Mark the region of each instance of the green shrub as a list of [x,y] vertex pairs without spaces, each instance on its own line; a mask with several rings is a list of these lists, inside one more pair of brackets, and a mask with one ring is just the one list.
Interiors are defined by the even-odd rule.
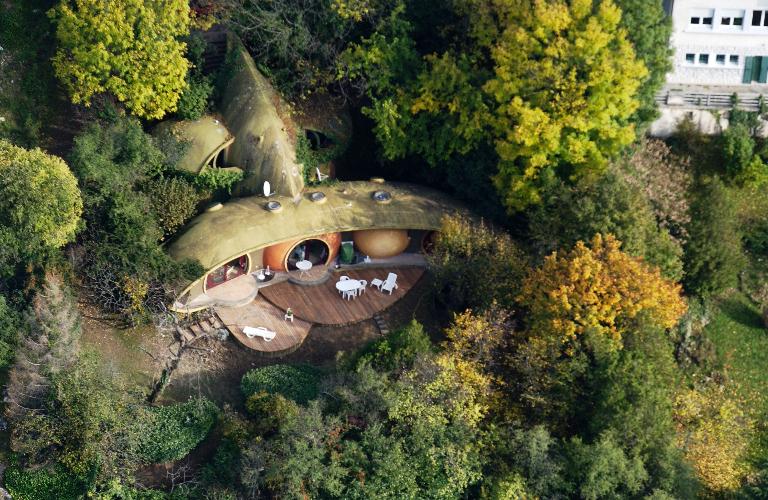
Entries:
[[5,471],[4,480],[4,485],[13,498],[24,500],[49,500],[54,498],[58,500],[74,500],[83,498],[86,490],[86,484],[66,471],[63,467],[57,466],[52,468],[22,469],[16,466],[12,466]]
[[15,348],[19,339],[19,334],[21,327],[19,315],[13,308],[8,305],[4,296],[0,294],[0,370],[7,367],[14,361]]
[[244,175],[242,171],[237,169],[217,168],[207,168],[200,172],[195,178],[194,182],[199,189],[209,191],[225,190],[229,193],[235,184],[243,179]]
[[408,325],[390,333],[386,337],[373,341],[363,348],[356,362],[357,367],[366,362],[377,369],[386,371],[410,367],[418,355],[430,352],[432,348],[432,344],[422,325],[413,319]]
[[279,393],[271,394],[264,391],[260,391],[248,397],[246,401],[246,407],[249,413],[255,417],[256,425],[256,430],[259,434],[264,435],[277,430],[282,422],[297,414],[299,410],[297,403],[288,399]]
[[197,398],[182,404],[152,408],[145,411],[139,423],[140,427],[138,449],[139,456],[147,463],[160,463],[178,460],[185,456],[207,436],[215,421],[218,411],[214,403],[204,398]]
[[181,95],[178,104],[177,114],[181,119],[188,120],[197,120],[205,113],[208,107],[211,95],[213,91],[213,84],[206,78],[193,78],[188,80],[187,87]]
[[200,196],[194,186],[181,177],[155,179],[146,186],[145,191],[148,196],[158,223],[166,236],[172,235],[194,215]]
[[305,365],[292,366],[292,365],[278,364],[252,370],[246,373],[242,379],[241,384],[242,393],[247,397],[263,391],[269,394],[279,394],[298,403],[304,404],[318,395],[318,383],[320,376],[318,369]]

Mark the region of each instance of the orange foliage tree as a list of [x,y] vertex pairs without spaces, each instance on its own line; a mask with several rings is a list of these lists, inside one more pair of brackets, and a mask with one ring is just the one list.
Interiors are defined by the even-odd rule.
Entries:
[[579,241],[571,251],[560,254],[555,252],[546,258],[544,264],[530,274],[524,282],[519,301],[529,311],[529,328],[541,337],[558,340],[564,344],[572,343],[588,330],[608,337],[621,346],[622,333],[639,318],[665,328],[672,328],[687,308],[681,296],[681,287],[663,278],[657,268],[650,267],[640,259],[632,257],[620,250],[621,243],[610,234],[604,237],[598,234],[593,239],[590,247]]

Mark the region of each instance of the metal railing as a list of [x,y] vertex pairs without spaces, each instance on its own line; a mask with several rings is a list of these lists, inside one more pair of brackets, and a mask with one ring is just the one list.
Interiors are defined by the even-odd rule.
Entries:
[[[733,107],[733,94],[723,93],[710,93],[675,91],[663,90],[656,95],[656,103],[661,107],[674,108],[672,107],[710,109],[729,109]],[[761,94],[749,93],[738,94],[738,108],[747,111],[759,111]]]

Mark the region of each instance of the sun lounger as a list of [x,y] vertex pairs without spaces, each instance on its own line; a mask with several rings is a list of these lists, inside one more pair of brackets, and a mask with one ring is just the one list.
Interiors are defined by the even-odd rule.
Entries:
[[267,329],[263,327],[255,327],[245,326],[243,329],[243,333],[249,338],[261,337],[267,342],[271,341],[276,337],[276,332]]

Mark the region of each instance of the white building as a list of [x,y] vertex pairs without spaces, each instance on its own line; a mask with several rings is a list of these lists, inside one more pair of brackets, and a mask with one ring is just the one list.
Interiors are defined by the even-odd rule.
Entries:
[[731,107],[732,96],[738,93],[740,105],[746,109],[757,110],[760,95],[768,92],[768,0],[665,0],[665,7],[673,22],[672,46],[673,50],[673,68],[667,77],[667,84],[658,99],[662,116],[651,127],[651,134],[663,136],[672,132],[680,119],[686,116],[693,118],[705,132],[714,133],[728,122],[720,117],[721,112]]

